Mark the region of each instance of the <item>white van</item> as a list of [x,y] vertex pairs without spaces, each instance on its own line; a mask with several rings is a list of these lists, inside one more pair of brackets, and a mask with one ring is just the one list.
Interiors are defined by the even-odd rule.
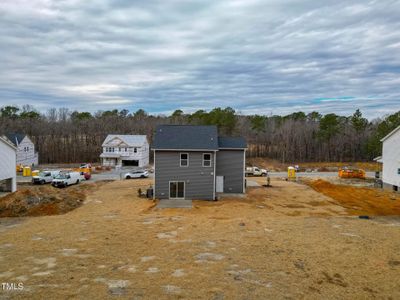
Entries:
[[53,180],[60,172],[59,170],[57,171],[43,170],[45,171],[38,172],[40,173],[36,176],[32,176],[32,183],[35,184],[40,184],[51,183]]
[[79,172],[60,172],[55,178],[54,180],[53,178],[52,185],[55,187],[64,187],[75,184],[79,184],[80,181],[82,181],[82,178]]

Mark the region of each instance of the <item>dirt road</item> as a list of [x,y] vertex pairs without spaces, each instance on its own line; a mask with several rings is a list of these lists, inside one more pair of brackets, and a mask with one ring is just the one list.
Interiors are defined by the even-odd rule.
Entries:
[[147,186],[147,181],[117,181],[103,185],[89,196],[84,205],[64,215],[29,218],[18,220],[2,219],[0,229],[0,282],[22,282],[25,288],[20,291],[0,291],[0,297],[40,299],[108,299],[113,297],[125,299],[201,299],[336,298],[347,299],[400,297],[400,220],[394,217],[363,220],[348,215],[346,209],[305,185],[272,180],[273,188],[250,188],[247,199],[226,199],[216,202],[194,201],[194,209],[175,209],[155,210],[153,201],[136,198],[138,185]]

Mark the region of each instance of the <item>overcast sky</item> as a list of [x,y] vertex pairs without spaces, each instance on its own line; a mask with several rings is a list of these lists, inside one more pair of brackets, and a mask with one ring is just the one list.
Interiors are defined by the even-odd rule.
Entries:
[[230,106],[245,114],[287,114],[298,110],[349,115],[359,107],[366,117],[373,118],[400,110],[400,0],[358,1],[326,0],[322,1],[282,0],[199,0],[192,1],[164,0],[135,1],[131,0],[1,0],[0,5],[0,106],[32,104],[42,112],[51,107],[61,107],[89,111],[126,108],[132,111],[142,108],[151,113],[169,113],[179,108],[186,112]]

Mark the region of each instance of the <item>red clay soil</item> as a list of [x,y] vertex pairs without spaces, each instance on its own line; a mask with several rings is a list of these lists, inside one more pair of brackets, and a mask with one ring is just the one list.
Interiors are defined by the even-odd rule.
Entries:
[[81,184],[62,189],[55,188],[49,185],[41,186],[28,186],[20,188],[17,192],[8,195],[0,199],[0,217],[14,217],[33,216],[56,215],[66,213],[82,205],[89,191],[91,191],[97,188],[101,182],[96,182],[98,183]]
[[373,215],[378,216],[400,215],[400,196],[388,191],[372,188],[350,186],[333,184],[324,180],[319,179],[312,181],[304,182],[315,190],[331,198],[347,210],[350,215]]

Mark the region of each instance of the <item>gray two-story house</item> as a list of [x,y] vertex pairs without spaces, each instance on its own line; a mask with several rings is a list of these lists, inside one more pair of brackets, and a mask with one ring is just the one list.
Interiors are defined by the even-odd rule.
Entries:
[[158,199],[182,199],[205,200],[216,200],[218,193],[245,193],[245,161],[246,141],[241,137],[218,137],[217,126],[173,125],[161,125],[156,128],[152,149],[154,153],[154,197]]

